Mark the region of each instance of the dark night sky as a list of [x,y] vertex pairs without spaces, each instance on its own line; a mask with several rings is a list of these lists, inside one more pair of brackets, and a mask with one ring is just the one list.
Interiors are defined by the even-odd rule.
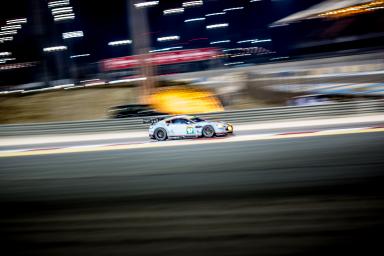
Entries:
[[[230,38],[234,40],[241,40],[253,38],[270,38],[269,24],[274,21],[319,2],[322,0],[265,0],[251,4],[248,0],[205,0],[203,7],[187,9],[183,14],[166,17],[162,15],[162,9],[180,7],[183,0],[160,0],[160,6],[149,9],[150,31],[155,33],[151,44],[154,48],[167,47],[174,44],[174,42],[164,43],[157,43],[154,36],[160,36],[174,34],[182,36],[180,42],[186,42],[193,38],[208,37],[210,41]],[[76,21],[65,24],[55,25],[47,7],[46,0],[18,0],[9,2],[0,9],[0,25],[4,24],[6,19],[21,17],[26,17],[32,21],[36,21],[30,17],[36,12],[36,2],[41,1],[41,13],[45,35],[41,42],[36,44],[36,37],[32,30],[36,24],[27,24],[14,41],[8,44],[0,44],[0,51],[12,50],[27,59],[34,56],[30,49],[33,44],[37,49],[41,43],[46,45],[60,43],[61,33],[67,31],[84,30],[84,37],[80,39],[74,39],[71,44],[71,50],[73,54],[88,53],[92,54],[91,60],[95,61],[99,59],[131,54],[129,46],[117,47],[110,47],[106,44],[110,41],[130,38],[129,33],[126,0],[97,1],[93,0],[70,0],[76,15]],[[245,6],[245,11],[234,11],[224,17],[212,17],[203,24],[186,24],[182,21],[188,18],[201,17],[206,13],[217,12],[223,9],[237,6]],[[205,25],[210,22],[214,23],[227,22],[231,24],[231,28],[224,32],[206,31]],[[191,45],[184,45],[184,49],[205,46],[197,42]]]

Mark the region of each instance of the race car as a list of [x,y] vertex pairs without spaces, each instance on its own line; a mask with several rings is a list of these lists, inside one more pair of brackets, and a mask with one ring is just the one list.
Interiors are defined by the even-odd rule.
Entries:
[[174,138],[195,138],[202,137],[211,138],[215,136],[224,136],[233,133],[233,125],[225,122],[215,121],[211,121],[205,120],[196,116],[180,115],[182,116],[176,116],[165,118],[154,118],[143,122],[147,123],[151,123],[149,130],[149,137],[156,140],[161,141]]

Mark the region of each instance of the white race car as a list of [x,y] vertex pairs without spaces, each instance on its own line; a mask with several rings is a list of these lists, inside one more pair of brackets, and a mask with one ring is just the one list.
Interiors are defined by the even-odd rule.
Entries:
[[192,138],[205,137],[210,138],[216,136],[224,136],[233,133],[233,125],[225,122],[215,121],[210,121],[194,116],[188,116],[185,115],[181,116],[176,116],[165,118],[156,118],[145,121],[144,119],[144,123],[151,123],[149,130],[149,136],[151,139],[155,139],[159,141],[163,141],[167,139],[178,138]]

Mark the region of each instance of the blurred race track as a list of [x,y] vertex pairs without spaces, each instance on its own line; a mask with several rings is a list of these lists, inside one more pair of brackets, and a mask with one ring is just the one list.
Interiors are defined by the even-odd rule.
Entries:
[[358,133],[351,134],[271,139],[223,143],[202,144],[167,147],[10,157],[0,158],[0,198],[2,207],[0,225],[5,250],[11,251],[7,255],[245,255],[326,255],[336,253],[344,255],[382,255],[384,212],[384,132]]

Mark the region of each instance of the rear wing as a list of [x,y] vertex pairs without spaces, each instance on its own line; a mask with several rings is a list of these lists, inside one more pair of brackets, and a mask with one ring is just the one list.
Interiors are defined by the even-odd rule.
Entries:
[[157,117],[155,118],[151,118],[143,119],[143,124],[150,124],[152,125],[160,121],[161,121],[167,117]]

